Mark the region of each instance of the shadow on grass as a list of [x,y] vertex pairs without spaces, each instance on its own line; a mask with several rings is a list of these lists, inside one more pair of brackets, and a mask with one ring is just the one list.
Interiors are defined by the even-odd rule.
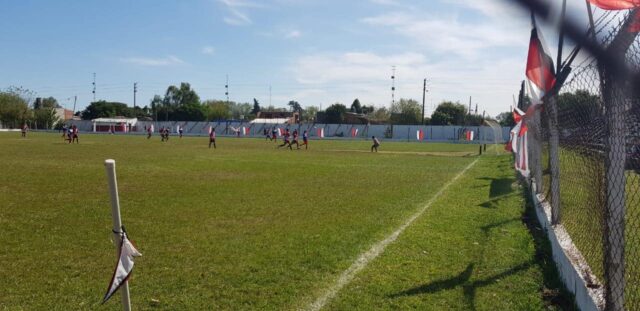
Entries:
[[[457,275],[450,278],[434,281],[387,296],[391,298],[428,294],[456,288],[462,288],[466,305],[469,310],[475,310],[476,289],[492,284],[501,279],[527,270],[537,265],[543,273],[543,285],[541,289],[541,294],[547,309],[556,310],[577,310],[573,297],[565,288],[560,279],[558,271],[553,261],[550,243],[538,223],[532,203],[526,193],[523,193],[526,198],[526,206],[521,217],[514,218],[496,222],[481,227],[483,234],[483,242],[484,248],[476,255],[476,259]],[[495,275],[477,280],[470,280],[473,274],[474,264],[482,262],[486,249],[486,244],[491,233],[491,229],[497,228],[516,221],[521,221],[526,225],[533,239],[535,247],[535,256],[529,261],[523,262]],[[514,195],[520,195],[519,191],[514,190],[511,186],[515,180],[510,178],[491,179],[490,200],[479,205],[485,207],[492,206],[498,201]]]
[[473,273],[474,263],[470,264],[461,272],[456,276],[448,279],[440,280],[403,291],[389,296],[391,298],[395,298],[403,296],[409,296],[433,293],[441,291],[453,289],[457,287],[462,287],[465,299],[465,303],[470,310],[475,310],[475,297],[476,289],[482,287],[492,284],[501,279],[528,269],[535,264],[532,260],[515,266],[505,271],[490,277],[481,280],[469,281]]

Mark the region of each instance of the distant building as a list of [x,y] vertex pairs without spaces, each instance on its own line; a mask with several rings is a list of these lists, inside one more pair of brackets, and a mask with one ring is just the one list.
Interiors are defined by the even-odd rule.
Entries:
[[256,118],[251,123],[262,123],[283,124],[296,124],[300,122],[300,115],[298,112],[276,111],[259,111]]
[[54,108],[55,112],[55,116],[62,122],[73,119],[73,111],[63,108]]

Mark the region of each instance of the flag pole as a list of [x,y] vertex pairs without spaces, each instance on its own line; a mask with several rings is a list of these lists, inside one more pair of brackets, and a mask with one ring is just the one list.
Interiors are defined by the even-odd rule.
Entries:
[[[120,253],[122,228],[117,182],[115,167],[115,160],[111,159],[105,160],[105,165],[109,186],[109,192],[111,200],[112,213],[113,225],[114,243],[116,247],[116,257],[119,257]],[[131,310],[128,281],[125,280],[123,285],[120,288],[122,300],[123,310],[127,311]]]

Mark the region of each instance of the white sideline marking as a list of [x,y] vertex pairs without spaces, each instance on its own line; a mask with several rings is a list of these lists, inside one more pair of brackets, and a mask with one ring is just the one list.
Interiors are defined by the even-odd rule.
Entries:
[[408,220],[389,236],[373,245],[369,250],[361,254],[355,262],[346,270],[342,273],[333,286],[327,288],[323,295],[305,309],[311,311],[318,311],[324,307],[326,303],[333,299],[344,286],[350,283],[358,272],[367,266],[369,262],[373,260],[380,255],[389,244],[395,241],[400,234],[428,209],[443,192],[472,167],[474,166],[479,159],[476,159],[442,187],[424,206],[411,216]]

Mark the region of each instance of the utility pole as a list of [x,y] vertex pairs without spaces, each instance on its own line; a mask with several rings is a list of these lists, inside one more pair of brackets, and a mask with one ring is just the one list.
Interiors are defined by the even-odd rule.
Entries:
[[74,98],[73,113],[75,116],[76,105],[77,99],[77,95],[75,95]]
[[96,100],[96,73],[93,73],[93,84],[92,82],[93,88],[92,92],[93,94],[93,102],[97,101]]
[[229,78],[227,73],[226,78],[225,91],[227,106],[229,103]]
[[426,83],[427,79],[425,78],[423,82],[423,91],[422,108],[422,123],[420,124],[424,125],[425,111],[425,99],[427,90],[426,89]]
[[396,66],[392,66],[392,77],[391,75],[392,83],[392,89],[391,87],[392,93],[392,105],[396,104],[395,103],[395,70]]
[[478,105],[476,102],[475,111],[476,116],[478,113]]
[[471,108],[472,102],[472,98],[470,95],[469,102],[469,107],[468,114],[471,115]]
[[136,107],[136,100],[137,86],[137,82],[134,82],[133,101],[133,106],[135,110]]

